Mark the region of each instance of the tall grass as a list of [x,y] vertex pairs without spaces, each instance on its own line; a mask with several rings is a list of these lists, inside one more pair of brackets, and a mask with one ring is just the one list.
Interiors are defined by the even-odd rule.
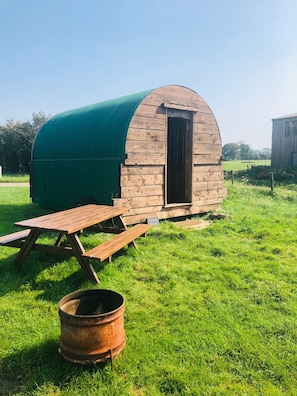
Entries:
[[[208,228],[201,230],[188,230],[166,221],[153,228],[146,237],[138,241],[139,250],[126,249],[111,262],[103,265],[93,262],[102,283],[96,287],[114,290],[122,294],[126,299],[125,327],[127,339],[126,349],[115,360],[113,369],[109,364],[97,367],[84,367],[64,361],[57,352],[60,329],[57,305],[60,298],[75,290],[95,286],[86,281],[74,258],[55,257],[33,252],[20,271],[13,268],[16,249],[0,247],[0,388],[3,394],[28,395],[239,395],[294,395],[297,388],[296,359],[297,355],[297,333],[296,326],[297,304],[296,234],[297,218],[293,215],[297,202],[296,192],[281,188],[271,193],[269,189],[227,183],[228,195],[223,204],[224,220],[213,220]],[[14,221],[40,214],[42,210],[29,203],[27,188],[2,188],[0,192],[1,234],[12,231]],[[85,236],[83,242],[91,245],[97,241],[95,236]]]

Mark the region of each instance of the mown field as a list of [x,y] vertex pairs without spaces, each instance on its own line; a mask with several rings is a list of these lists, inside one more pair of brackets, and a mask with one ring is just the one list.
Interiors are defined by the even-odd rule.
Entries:
[[[13,267],[16,249],[0,247],[0,395],[67,395],[71,396],[120,395],[293,395],[297,394],[297,331],[296,327],[297,307],[297,219],[295,215],[297,200],[296,192],[282,186],[271,192],[269,188],[226,182],[228,193],[221,211],[222,219],[212,220],[207,228],[201,230],[181,228],[168,220],[154,227],[145,238],[138,239],[139,250],[126,249],[110,263],[93,264],[102,282],[96,287],[114,290],[122,294],[126,300],[125,326],[127,346],[111,365],[87,367],[65,362],[58,353],[60,327],[57,302],[66,294],[76,290],[95,287],[86,281],[74,258],[65,258],[33,252],[20,271]],[[0,235],[14,231],[13,222],[46,212],[30,203],[28,187],[1,187],[0,192]],[[91,245],[98,241],[94,235],[85,236],[84,243]]]
[[236,171],[245,170],[250,168],[253,166],[270,166],[271,162],[270,160],[235,160],[233,161],[224,161],[223,164],[224,171]]

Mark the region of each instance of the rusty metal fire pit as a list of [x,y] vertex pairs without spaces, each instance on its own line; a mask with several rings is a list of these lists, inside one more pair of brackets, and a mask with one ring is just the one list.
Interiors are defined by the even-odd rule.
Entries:
[[124,298],[119,294],[113,291],[101,289],[90,289],[71,293],[63,297],[58,304],[61,327],[61,331],[59,352],[65,359],[75,363],[88,364],[100,363],[109,360],[113,363],[113,358],[119,354],[124,348],[126,341],[124,327],[124,313],[125,307]]

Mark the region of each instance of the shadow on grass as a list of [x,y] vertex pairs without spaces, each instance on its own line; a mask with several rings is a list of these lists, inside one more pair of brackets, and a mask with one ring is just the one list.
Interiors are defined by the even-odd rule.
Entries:
[[[56,302],[57,296],[68,291],[70,292],[81,287],[86,282],[88,287],[96,285],[88,281],[76,258],[34,251],[31,252],[25,262],[20,268],[16,268],[14,262],[19,250],[18,248],[4,247],[0,247],[0,249],[6,249],[7,253],[3,251],[2,260],[0,260],[0,270],[1,274],[0,285],[0,297],[12,291],[17,291],[25,285],[32,290],[39,290],[43,292],[39,297],[43,296],[45,300]],[[100,279],[100,274],[105,268],[107,261],[101,262],[96,261],[91,263]],[[58,281],[51,279],[44,279],[40,274],[45,270],[51,272],[54,277],[64,278]],[[118,257],[122,255],[123,251],[113,254],[113,262]]]
[[45,279],[39,276],[44,270],[54,271],[56,266],[59,272],[59,265],[63,266],[62,262],[57,261],[57,257],[47,255],[37,252],[32,252],[29,257],[21,268],[16,268],[14,264],[15,254],[13,254],[5,259],[2,260],[0,266],[1,275],[0,288],[0,297],[12,291],[20,291],[25,288],[29,290],[41,291],[36,298],[56,303],[65,295],[77,289],[81,288],[86,279],[78,263],[77,264],[77,270],[74,272],[66,274],[64,278],[59,280]]
[[80,289],[86,280],[82,271],[79,267],[77,272],[73,273],[65,278],[61,280],[57,281],[47,280],[42,280],[37,282],[33,279],[32,285],[32,289],[42,291],[38,295],[38,299],[49,301],[57,304],[59,300],[67,294]]
[[35,346],[9,355],[0,361],[0,395],[16,395],[22,392],[29,394],[33,393],[37,389],[45,385],[58,387],[62,389],[86,371],[91,373],[112,365],[108,362],[94,365],[84,365],[76,364],[66,361],[58,352],[58,340],[50,340],[40,345]]
[[36,205],[31,203],[31,204],[16,205],[12,204],[0,204],[1,221],[0,230],[1,234],[3,234],[11,232],[16,231],[16,227],[14,225],[15,222],[21,221],[30,218],[39,216],[50,213],[50,211],[43,208],[41,208]]
[[[75,258],[66,258],[75,272],[69,274],[69,270],[59,268],[65,260],[65,256],[52,255],[40,252],[32,251],[22,267],[17,269],[13,263],[19,250],[14,248],[0,246],[0,271],[1,275],[0,284],[0,297],[12,291],[18,291],[25,287],[31,290],[37,290],[41,292],[37,298],[50,301],[55,303],[66,294],[80,288],[86,283],[89,288],[90,282],[86,281],[85,275]],[[40,207],[35,204],[0,204],[1,221],[0,224],[0,235],[5,235],[18,230],[14,223],[25,219],[31,218],[50,213],[50,211]],[[44,279],[40,274],[45,270],[55,272],[54,277],[58,277],[62,280]],[[96,263],[96,272],[100,272],[107,263]],[[77,271],[73,265],[73,262],[76,262]],[[57,265],[57,271],[53,268]],[[64,272],[65,278],[63,276]]]

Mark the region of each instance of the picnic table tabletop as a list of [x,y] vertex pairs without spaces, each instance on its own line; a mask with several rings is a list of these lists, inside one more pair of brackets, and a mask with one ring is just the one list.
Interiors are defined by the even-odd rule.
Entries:
[[113,218],[118,217],[127,211],[128,209],[124,207],[117,207],[113,206],[89,204],[82,206],[37,217],[30,219],[17,222],[14,225],[27,228],[32,228],[44,230],[61,232],[71,234]]

